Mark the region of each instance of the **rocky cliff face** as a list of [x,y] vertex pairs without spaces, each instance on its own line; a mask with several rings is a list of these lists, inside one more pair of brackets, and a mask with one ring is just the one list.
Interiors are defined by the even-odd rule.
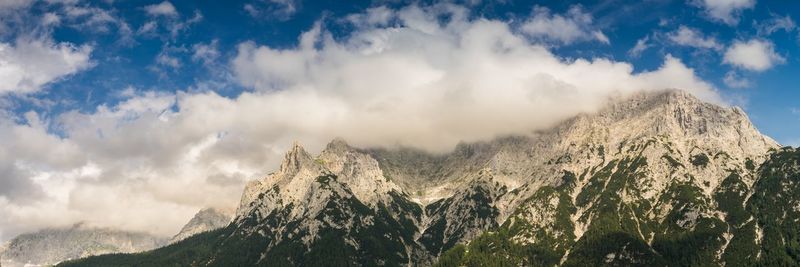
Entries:
[[71,259],[111,253],[130,253],[139,252],[156,248],[164,244],[165,239],[142,233],[135,233],[87,226],[82,224],[77,224],[72,227],[63,229],[46,229],[33,233],[21,235],[11,240],[1,255],[3,262],[3,266],[21,266],[26,264],[35,265],[48,265]]
[[[435,155],[409,148],[379,149],[358,149],[336,139],[318,155],[310,155],[297,143],[286,155],[280,169],[262,179],[248,183],[231,226],[198,238],[215,244],[209,253],[179,263],[204,265],[279,264],[312,266],[321,264],[392,265],[471,265],[504,262],[511,265],[717,265],[742,261],[765,262],[766,244],[774,244],[774,248],[785,248],[795,236],[786,236],[792,225],[768,225],[773,218],[794,219],[791,214],[765,213],[766,206],[794,206],[792,198],[769,203],[764,193],[780,194],[774,184],[786,183],[783,179],[766,177],[796,177],[796,165],[772,165],[780,146],[758,132],[740,109],[707,104],[682,91],[670,90],[664,92],[639,94],[618,99],[597,113],[579,115],[546,131],[457,146],[452,153]],[[793,257],[791,253],[779,255],[784,261]],[[164,257],[178,249],[160,251]],[[783,239],[764,237],[768,232]],[[196,246],[197,251],[210,250],[205,246]]]
[[749,197],[760,190],[753,185],[764,176],[758,168],[779,147],[776,143],[758,132],[739,108],[726,108],[704,103],[683,92],[670,91],[657,95],[639,95],[612,105],[596,114],[580,116],[541,136],[547,142],[536,147],[544,162],[534,174],[535,178],[517,189],[520,194],[508,198],[509,218],[500,217],[501,227],[478,238],[469,246],[501,248],[497,250],[468,249],[468,253],[459,257],[460,264],[499,260],[510,264],[586,266],[607,264],[624,265],[718,265],[739,263],[746,250],[757,254],[758,246],[744,248],[733,241],[745,239],[750,232],[741,232],[742,224],[758,216],[758,212],[745,210]]
[[196,234],[205,232],[225,227],[231,222],[233,215],[233,211],[213,208],[205,208],[201,210],[185,225],[182,228],[168,243],[174,243],[182,240]]

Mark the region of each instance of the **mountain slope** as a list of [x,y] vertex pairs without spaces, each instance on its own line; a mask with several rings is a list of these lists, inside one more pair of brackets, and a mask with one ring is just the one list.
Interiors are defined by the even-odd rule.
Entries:
[[182,228],[168,243],[174,243],[196,234],[222,228],[228,225],[231,221],[233,215],[231,211],[212,208],[206,208],[201,210],[185,225]]
[[776,252],[776,248],[795,248],[791,242],[781,241],[766,251],[768,242],[759,237],[754,245],[746,242],[748,236],[772,235],[793,238],[791,225],[771,225],[767,232],[768,221],[784,214],[768,214],[758,192],[771,188],[765,177],[790,176],[795,169],[781,166],[782,175],[763,172],[776,156],[778,144],[758,132],[741,110],[705,103],[684,92],[669,90],[658,93],[644,93],[614,100],[605,108],[593,114],[581,114],[546,131],[457,146],[452,153],[435,155],[413,149],[358,149],[336,139],[316,157],[295,144],[275,173],[247,184],[232,224],[224,229],[205,233],[156,251],[135,255],[95,257],[77,263],[95,265],[141,261],[161,265],[368,265],[431,265],[438,260],[440,265],[480,265],[490,262],[504,262],[514,265],[709,265],[760,260],[759,255],[778,255],[774,259],[791,259],[793,251],[787,255]]
[[[514,264],[585,266],[610,264],[615,265],[716,265],[741,263],[742,254],[754,253],[755,245],[745,249],[736,244],[754,234],[740,231],[741,224],[759,214],[746,212],[744,208],[749,194],[758,193],[765,174],[755,169],[777,145],[757,132],[740,110],[722,108],[699,102],[687,95],[677,92],[669,92],[663,95],[624,102],[585,119],[579,117],[572,126],[590,133],[581,123],[607,123],[606,134],[582,145],[590,147],[616,147],[616,151],[601,150],[600,164],[591,162],[580,169],[564,168],[564,180],[557,187],[549,186],[540,187],[533,196],[525,200],[497,231],[486,233],[469,245],[468,253],[459,256],[459,248],[450,253],[447,264],[455,262],[468,265],[490,261],[507,260]],[[629,117],[630,112],[617,112],[621,106],[623,110],[644,109],[651,115]],[[626,125],[624,130],[617,129],[615,124]],[[572,155],[566,162],[578,163]],[[608,123],[607,118],[617,118],[615,123]]]
[[143,233],[135,233],[102,228],[91,227],[81,224],[77,224],[72,227],[61,229],[46,229],[33,233],[23,234],[11,240],[0,256],[4,266],[11,266],[28,264],[41,265],[55,264],[64,260],[75,259],[95,255],[114,253],[130,253],[144,251],[159,247],[166,240]]

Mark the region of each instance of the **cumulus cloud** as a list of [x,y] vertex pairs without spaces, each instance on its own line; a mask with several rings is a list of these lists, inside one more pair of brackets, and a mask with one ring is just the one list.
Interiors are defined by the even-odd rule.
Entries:
[[703,33],[696,29],[681,25],[677,31],[671,32],[667,34],[667,38],[672,42],[678,45],[687,46],[698,48],[720,50],[724,49],[722,45],[718,43],[716,39],[712,37],[706,37]]
[[18,38],[15,43],[0,43],[0,94],[16,93],[23,94],[37,91],[46,84],[88,68],[92,66],[89,58],[93,48],[87,45],[79,46],[69,43],[55,43],[49,40]]
[[551,13],[550,9],[538,6],[534,8],[532,17],[526,21],[521,28],[522,32],[533,38],[556,43],[569,44],[579,41],[597,41],[606,44],[610,43],[609,39],[602,31],[595,29],[592,23],[593,18],[591,14],[584,12],[581,6],[577,5],[571,7],[564,15]]
[[724,63],[736,66],[745,69],[759,72],[769,69],[778,64],[785,62],[785,60],[782,56],[775,52],[773,43],[769,41],[757,39],[751,39],[753,40],[745,41],[737,40],[726,50],[723,61]]
[[[565,59],[550,52],[547,46],[533,41],[511,22],[463,16],[464,7],[448,5],[388,9],[396,23],[384,24],[382,19],[366,20],[355,31],[342,38],[334,38],[321,21],[300,36],[297,47],[277,48],[246,42],[239,45],[230,66],[239,84],[253,89],[231,98],[209,91],[168,94],[129,90],[128,98],[113,106],[104,105],[91,112],[72,111],[48,120],[48,125],[64,131],[58,136],[47,133],[46,128],[8,121],[9,125],[35,132],[0,138],[0,147],[16,144],[37,144],[13,149],[17,163],[8,166],[33,183],[19,186],[46,195],[36,202],[24,201],[15,196],[0,195],[0,217],[1,240],[17,232],[58,223],[67,224],[86,219],[96,224],[173,235],[200,206],[230,207],[237,204],[245,181],[263,175],[278,165],[284,151],[297,139],[315,153],[334,137],[342,137],[358,146],[412,146],[435,152],[449,151],[460,141],[477,141],[510,134],[527,134],[583,112],[593,112],[604,105],[606,99],[639,91],[681,87],[708,101],[720,101],[715,90],[675,57],[666,56],[660,68],[636,74],[630,64],[605,58]],[[38,137],[43,141],[19,139]],[[58,147],[59,155],[49,154]]]
[[704,9],[706,14],[711,20],[720,22],[731,25],[738,24],[740,15],[743,10],[752,8],[756,5],[756,0],[696,0],[694,3]]
[[165,1],[158,4],[148,5],[144,7],[146,13],[151,16],[164,16],[173,17],[179,15],[175,7],[169,1]]

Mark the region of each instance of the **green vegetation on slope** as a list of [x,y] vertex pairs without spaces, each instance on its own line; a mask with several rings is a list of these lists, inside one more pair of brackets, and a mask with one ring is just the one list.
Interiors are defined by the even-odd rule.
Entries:
[[[672,181],[654,205],[636,197],[640,190],[636,184],[647,180],[642,169],[648,164],[642,157],[609,162],[588,178],[582,192],[577,195],[574,206],[552,214],[556,218],[568,218],[575,213],[575,208],[585,209],[577,222],[589,223],[583,236],[575,242],[569,239],[555,239],[529,233],[544,233],[547,228],[536,222],[527,222],[520,216],[535,203],[544,203],[550,200],[542,195],[567,195],[572,188],[543,187],[529,199],[499,228],[485,233],[466,245],[460,245],[444,253],[437,266],[599,266],[603,265],[624,266],[771,266],[800,266],[800,209],[795,208],[800,201],[800,150],[785,148],[774,153],[758,170],[755,184],[751,191],[737,171],[732,170],[716,189],[709,199],[693,181],[695,177]],[[706,167],[709,160],[705,153],[692,156],[692,164],[698,167]],[[664,156],[663,160],[673,168],[685,168],[670,156]],[[574,226],[570,220],[558,222],[562,230],[571,232]],[[745,170],[756,170],[752,160],[746,160]],[[568,199],[560,199],[559,207],[572,205]],[[663,221],[653,216],[665,209]],[[627,201],[621,200],[624,195],[632,197]]]

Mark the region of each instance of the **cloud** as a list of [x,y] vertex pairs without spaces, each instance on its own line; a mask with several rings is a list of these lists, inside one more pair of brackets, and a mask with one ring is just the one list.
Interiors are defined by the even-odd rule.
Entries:
[[118,43],[125,45],[131,45],[135,43],[133,39],[133,33],[128,24],[123,17],[117,15],[114,9],[106,9],[94,6],[85,5],[76,1],[64,1],[58,3],[60,8],[53,11],[42,16],[42,24],[49,26],[67,26],[81,32],[98,33],[104,34],[115,33],[119,36]]
[[751,82],[747,79],[738,75],[735,71],[730,71],[725,74],[723,81],[728,87],[733,88],[746,88],[751,86]]
[[31,5],[35,1],[31,0],[4,0],[0,1],[0,12],[4,10],[11,11],[18,9],[25,8]]
[[723,62],[732,65],[748,70],[760,72],[771,68],[775,65],[785,62],[784,58],[775,52],[773,43],[769,41],[757,39],[752,39],[748,41],[737,40],[725,51]]
[[150,35],[155,34],[156,29],[157,31],[158,23],[155,21],[149,21],[145,23],[137,30],[137,34],[144,35]]
[[761,22],[754,22],[753,25],[757,30],[758,34],[763,36],[770,35],[778,31],[792,32],[796,30],[797,26],[791,16],[787,15],[783,17],[779,16],[775,14],[771,14],[770,19],[765,20]]
[[363,13],[359,13],[348,15],[346,18],[346,20],[354,25],[359,26],[371,26],[380,25],[378,26],[386,25],[393,19],[396,14],[390,9],[384,6],[375,7],[369,8]]
[[704,9],[707,15],[711,20],[721,22],[725,24],[732,25],[738,24],[740,15],[743,10],[752,8],[756,5],[756,0],[696,0],[694,3]]
[[591,14],[585,12],[580,5],[571,6],[565,15],[556,14],[552,14],[549,8],[537,6],[535,7],[531,18],[524,22],[520,30],[532,38],[555,43],[565,44],[569,44],[580,41],[597,41],[606,44],[610,43],[609,39],[602,31],[595,29],[592,24],[592,18]]
[[678,45],[687,46],[698,48],[720,50],[724,49],[722,45],[718,43],[716,39],[712,37],[705,37],[703,33],[696,29],[681,25],[677,31],[671,32],[667,34],[667,38],[672,42]]
[[66,42],[58,43],[48,40],[18,38],[14,44],[0,42],[0,95],[11,93],[25,94],[37,91],[46,84],[88,68],[92,66],[89,58],[93,48],[87,45],[79,46]]
[[156,63],[174,68],[180,68],[181,64],[179,59],[163,51],[157,55],[156,59]]
[[[314,153],[335,137],[341,137],[360,147],[406,145],[437,152],[448,151],[461,141],[477,141],[510,134],[526,134],[549,127],[578,113],[594,111],[604,106],[606,99],[636,92],[680,87],[706,100],[720,102],[716,90],[675,57],[667,56],[659,69],[635,73],[631,64],[601,57],[565,59],[553,54],[547,46],[533,41],[512,22],[463,16],[464,8],[453,4],[389,9],[394,22],[388,25],[381,20],[366,20],[353,32],[335,39],[322,20],[300,36],[296,47],[272,47],[250,42],[239,43],[230,67],[237,83],[252,89],[231,98],[209,91],[159,93],[129,89],[118,104],[100,106],[94,111],[70,111],[30,125],[17,123],[18,119],[7,119],[8,126],[28,131],[0,138],[0,147],[11,147],[15,155],[0,159],[14,158],[22,164],[3,165],[35,185],[26,192],[36,192],[37,185],[45,196],[31,202],[0,194],[0,240],[30,229],[87,220],[99,225],[171,235],[175,233],[198,208],[206,206],[229,207],[237,203],[246,180],[257,178],[275,168],[292,141],[298,140]],[[61,129],[59,136],[46,132],[47,128]]]
[[213,63],[220,55],[218,46],[219,41],[216,39],[207,44],[203,43],[199,43],[192,45],[193,53],[191,59],[196,62],[202,62],[207,65]]
[[149,37],[162,37],[164,40],[169,38],[174,39],[182,32],[186,31],[193,25],[202,21],[204,17],[199,10],[195,10],[192,17],[182,20],[177,16],[171,17],[161,17],[150,20],[141,25],[137,31],[137,34]]
[[175,17],[179,15],[175,7],[168,1],[165,1],[158,4],[148,5],[144,7],[146,13],[151,16],[160,16]]
[[636,43],[633,48],[632,48],[628,51],[628,55],[635,58],[635,57],[639,57],[644,51],[653,46],[649,42],[649,36],[645,36],[644,38],[638,39]]
[[47,12],[49,13],[45,13],[42,17],[42,21],[41,22],[43,26],[49,26],[58,25],[61,23],[61,19],[59,15],[55,13],[51,12]]
[[293,16],[298,10],[298,2],[294,0],[258,0],[244,5],[243,8],[250,16],[257,18],[265,18],[283,20],[287,20]]

